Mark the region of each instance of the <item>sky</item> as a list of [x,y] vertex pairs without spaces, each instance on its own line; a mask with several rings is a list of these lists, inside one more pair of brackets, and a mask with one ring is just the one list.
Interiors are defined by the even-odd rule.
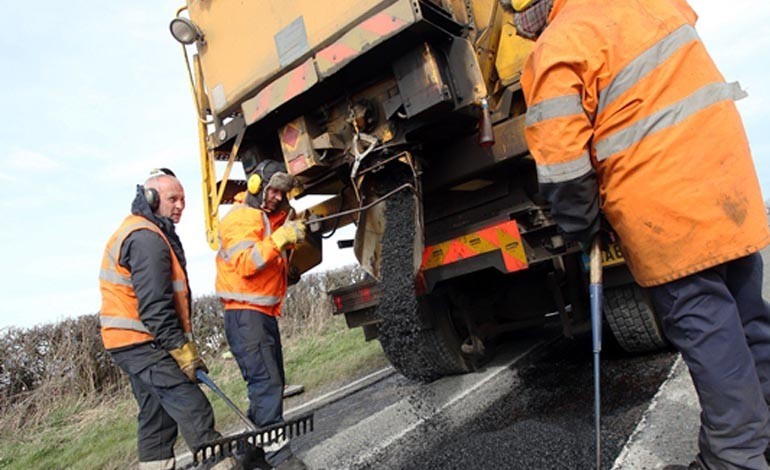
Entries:
[[[143,182],[152,168],[170,167],[186,187],[187,207],[177,228],[186,250],[191,287],[195,296],[214,293],[214,253],[205,242],[196,126],[193,102],[179,45],[169,34],[168,25],[182,1],[142,0],[131,2],[99,2],[77,0],[48,7],[38,2],[5,2],[0,24],[0,101],[7,106],[0,136],[0,328],[27,327],[99,311],[98,273],[105,242],[129,212],[136,185]],[[750,97],[737,102],[747,131],[765,200],[770,198],[770,62],[770,3],[759,0],[733,0],[729,5],[713,0],[690,0],[700,17],[696,28],[727,81],[739,81]],[[329,242],[324,246],[324,262],[318,269],[327,269],[355,262],[351,250],[340,251]]]

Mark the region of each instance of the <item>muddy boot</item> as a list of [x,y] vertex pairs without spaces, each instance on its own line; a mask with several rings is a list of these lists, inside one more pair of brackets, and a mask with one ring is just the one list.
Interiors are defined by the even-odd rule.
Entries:
[[290,385],[286,384],[288,385],[284,385],[283,392],[283,398],[286,398],[303,393],[304,391],[304,385]]
[[236,458],[240,463],[244,470],[271,470],[272,466],[265,460],[265,452],[261,447],[257,447],[250,444],[244,444],[236,453]]
[[227,457],[223,459],[211,464],[204,467],[209,470],[243,470],[243,468],[237,459],[233,457]]
[[292,455],[292,456],[285,460],[275,467],[275,470],[307,470],[307,467],[303,461],[296,456]]
[[152,461],[138,462],[138,470],[173,470],[175,467],[175,457],[170,457],[172,458]]

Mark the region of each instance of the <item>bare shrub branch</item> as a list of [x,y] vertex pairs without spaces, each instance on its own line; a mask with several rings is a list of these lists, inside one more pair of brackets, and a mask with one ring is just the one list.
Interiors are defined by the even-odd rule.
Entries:
[[[0,428],[8,437],[18,430],[43,424],[54,404],[67,400],[95,403],[130,393],[126,376],[114,363],[101,342],[98,314],[91,314],[26,329],[10,328],[0,332]],[[339,269],[306,275],[300,282],[289,288],[281,319],[282,336],[287,339],[317,334],[327,328],[332,316],[332,304],[326,292],[362,280],[366,274],[358,267],[345,267]],[[224,310],[218,298],[212,295],[197,297],[193,303],[193,327],[197,344],[203,355],[215,355],[228,348],[223,322]]]

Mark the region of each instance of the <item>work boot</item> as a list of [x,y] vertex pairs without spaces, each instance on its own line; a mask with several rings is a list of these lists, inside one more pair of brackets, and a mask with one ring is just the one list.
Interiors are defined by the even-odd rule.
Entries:
[[242,470],[243,468],[239,462],[233,457],[227,457],[209,466],[203,467],[209,470]]
[[153,461],[140,461],[138,464],[138,470],[173,470],[175,467],[175,459],[176,458],[172,457],[167,459],[161,459]]
[[236,453],[236,457],[240,463],[244,470],[271,470],[272,466],[265,460],[265,452],[261,447],[257,447],[250,444],[242,444]]
[[688,466],[677,464],[670,465],[664,466],[662,470],[705,470],[705,468],[696,460],[687,465]]
[[307,470],[307,467],[303,461],[296,456],[292,455],[292,456],[285,460],[275,467],[275,470]]
[[286,398],[303,393],[304,391],[304,386],[299,384],[295,385],[294,384],[290,385],[284,385],[283,392],[283,398]]

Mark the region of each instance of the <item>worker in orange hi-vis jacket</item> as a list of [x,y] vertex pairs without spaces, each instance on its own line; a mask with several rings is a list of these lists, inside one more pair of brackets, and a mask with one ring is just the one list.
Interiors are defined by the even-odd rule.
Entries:
[[[100,317],[102,339],[105,347],[119,367],[126,372],[139,407],[138,424],[138,469],[143,470],[163,470],[175,468],[174,445],[180,431],[191,450],[222,437],[216,430],[213,411],[209,401],[197,385],[196,369],[208,370],[198,353],[193,337],[191,317],[191,297],[187,275],[184,250],[175,229],[185,207],[184,189],[173,173],[166,168],[153,171],[143,186],[138,186],[130,213],[110,238],[105,249],[99,278],[102,301]],[[229,457],[209,468],[225,470],[239,465],[234,459]]]
[[[247,191],[235,196],[236,203],[219,225],[220,249],[216,258],[216,293],[225,307],[225,331],[229,345],[246,382],[250,405],[248,411],[249,419],[259,427],[281,423],[283,419],[283,398],[285,379],[281,339],[277,319],[280,315],[288,284],[288,270],[287,251],[305,238],[305,226],[301,221],[289,220],[286,194],[294,185],[293,177],[287,173],[284,164],[273,160],[263,160],[248,177]],[[280,470],[303,470],[306,464],[293,454],[287,439],[282,439],[263,448],[267,463]]]
[[697,16],[684,0],[634,0],[609,2],[600,0],[500,0],[513,11],[518,34],[537,41],[523,71],[521,83],[528,107],[525,135],[536,164],[540,190],[550,203],[552,216],[568,239],[588,243],[599,230],[601,211],[617,235],[632,274],[648,291],[667,337],[681,353],[690,370],[702,407],[698,456],[689,468],[768,468],[763,454],[770,439],[770,311],[761,296],[762,261],[758,251],[770,242],[767,219],[745,132],[734,101],[747,96],[737,83],[726,83],[694,29]]

